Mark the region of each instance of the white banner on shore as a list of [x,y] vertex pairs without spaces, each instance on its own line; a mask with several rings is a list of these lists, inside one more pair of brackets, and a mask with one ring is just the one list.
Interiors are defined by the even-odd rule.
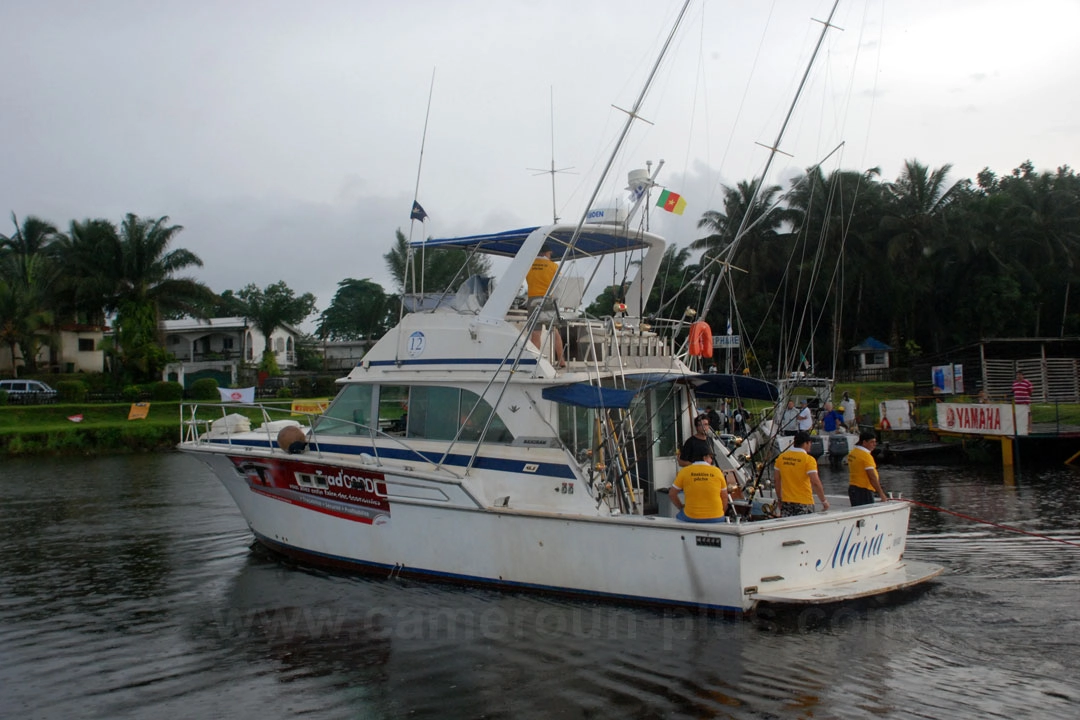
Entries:
[[938,403],[936,408],[938,426],[941,430],[962,433],[1002,436],[1027,435],[1029,430],[1030,405]]
[[254,403],[255,397],[255,386],[245,388],[218,388],[222,402],[231,402]]

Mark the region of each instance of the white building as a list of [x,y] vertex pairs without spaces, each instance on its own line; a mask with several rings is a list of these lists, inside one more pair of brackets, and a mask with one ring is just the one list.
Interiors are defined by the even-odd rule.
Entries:
[[[108,327],[79,324],[69,324],[60,328],[57,336],[55,353],[51,353],[47,340],[44,336],[36,357],[38,369],[45,372],[72,373],[82,372],[99,373],[104,371],[104,352],[102,342]],[[4,344],[0,349],[0,374],[13,376],[16,362],[22,374],[25,363],[21,354],[17,354],[14,363],[10,346]]]
[[[215,377],[222,386],[236,385],[238,369],[242,363],[257,364],[261,359],[265,344],[265,336],[245,317],[225,317],[227,318],[166,320],[160,323],[165,350],[175,356],[176,362],[168,364],[163,371],[163,379],[177,381],[186,386],[200,377]],[[274,330],[271,336],[271,346],[279,368],[286,370],[296,366],[296,343],[300,333],[287,325]]]

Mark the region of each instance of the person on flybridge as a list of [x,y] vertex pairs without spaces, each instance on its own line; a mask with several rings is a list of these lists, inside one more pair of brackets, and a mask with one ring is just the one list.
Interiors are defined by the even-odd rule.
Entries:
[[[550,244],[545,244],[526,275],[529,312],[538,312],[538,322],[548,324],[554,337],[554,347],[558,368],[565,368],[566,364],[561,334],[555,324],[558,318],[557,308],[554,298],[548,297],[545,301],[545,297],[558,269],[558,264],[552,260],[553,250]],[[531,334],[530,340],[538,349],[541,345],[541,328],[537,324]]]

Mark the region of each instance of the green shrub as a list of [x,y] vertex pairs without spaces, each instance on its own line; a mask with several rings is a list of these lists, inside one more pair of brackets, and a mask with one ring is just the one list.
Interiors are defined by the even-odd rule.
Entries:
[[88,392],[88,388],[86,384],[77,380],[61,380],[55,385],[60,402],[73,403],[85,402]]
[[124,401],[129,402],[134,402],[138,401],[141,392],[139,387],[135,385],[127,385],[122,388],[121,395]]
[[0,390],[0,406],[7,405],[8,401],[8,393],[4,390]]
[[208,377],[199,379],[192,383],[189,389],[189,395],[193,400],[212,401],[220,400],[219,385],[215,378]]
[[280,399],[285,399],[292,398],[293,394],[290,388],[286,387],[280,387],[276,393],[276,397]]
[[178,401],[183,398],[184,390],[183,386],[179,382],[161,381],[154,384],[151,389],[151,399],[160,402]]

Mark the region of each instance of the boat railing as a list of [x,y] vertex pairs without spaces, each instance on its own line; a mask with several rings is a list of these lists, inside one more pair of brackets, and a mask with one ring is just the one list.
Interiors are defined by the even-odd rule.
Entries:
[[[239,445],[241,434],[248,441],[252,432],[263,435],[271,452],[289,453],[289,448],[280,446],[278,435],[284,427],[295,426],[303,432],[305,447],[312,449],[319,458],[323,457],[323,446],[348,437],[367,437],[372,440],[371,461],[378,466],[383,465],[379,444],[375,440],[387,440],[410,453],[415,461],[430,465],[438,472],[459,480],[463,477],[437,462],[438,452],[424,452],[412,446],[402,438],[360,422],[328,416],[318,412],[294,410],[290,404],[277,406],[273,403],[240,403],[186,402],[181,404],[181,443],[195,446],[222,443],[228,446]],[[338,428],[344,426],[353,428],[349,433],[319,433],[318,426],[323,423],[331,423]],[[259,427],[252,429],[252,422],[255,418],[262,421]],[[222,421],[215,428],[214,422]]]
[[[656,332],[613,318],[597,319],[576,317],[557,320],[554,325],[565,337],[565,358],[570,363],[582,363],[600,370],[621,369],[627,367],[647,367],[655,365],[658,360],[669,362],[673,355],[670,341]],[[553,345],[550,339],[550,327],[546,323],[542,327],[543,337],[541,351],[548,360],[553,360]],[[524,327],[528,320],[528,313],[523,310],[510,310],[505,319],[515,326]]]

